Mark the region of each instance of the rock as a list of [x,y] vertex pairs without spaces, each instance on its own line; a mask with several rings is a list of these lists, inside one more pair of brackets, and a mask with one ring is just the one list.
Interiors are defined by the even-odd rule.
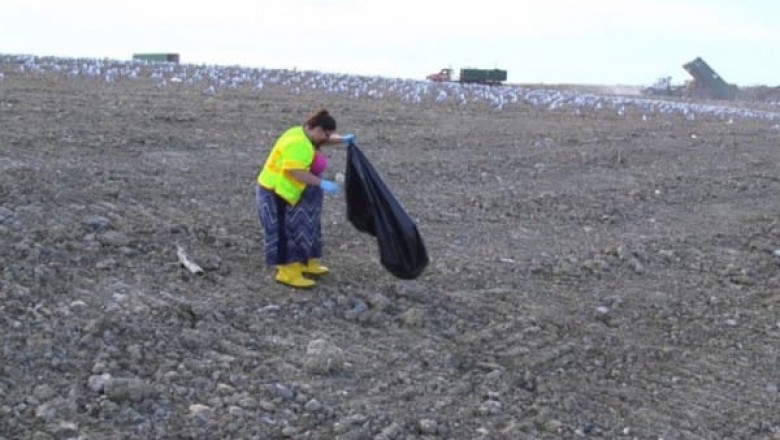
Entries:
[[391,304],[390,300],[384,295],[380,293],[376,293],[369,296],[367,299],[368,304],[374,309],[382,311],[388,308]]
[[309,399],[304,406],[304,409],[309,412],[316,412],[322,409],[322,405],[318,400],[314,399]]
[[298,391],[295,396],[295,400],[297,403],[304,404],[310,400],[310,399],[307,395],[302,392]]
[[618,245],[613,244],[605,246],[603,249],[602,247],[601,253],[608,256],[619,257],[621,253],[621,247]]
[[252,410],[256,409],[258,405],[258,403],[256,399],[247,396],[242,398],[238,400],[237,404],[241,407],[245,409]]
[[344,316],[346,320],[352,321],[357,320],[360,316],[368,311],[368,305],[363,301],[357,300],[352,308],[344,312]]
[[235,388],[227,384],[222,383],[218,383],[216,387],[216,392],[221,395],[223,396],[230,395],[235,393]]
[[595,422],[589,422],[582,426],[583,427],[577,429],[576,431],[580,431],[583,435],[590,435],[595,434],[600,432],[600,430]]
[[351,414],[334,423],[333,428],[336,433],[344,433],[351,430],[354,426],[363,425],[368,419],[366,415],[360,414]]
[[32,393],[34,397],[40,401],[48,400],[55,396],[56,392],[50,385],[46,384],[42,384],[35,387]]
[[343,308],[347,307],[350,305],[350,301],[348,297],[344,295],[338,295],[335,302],[338,307]]
[[107,399],[100,402],[100,410],[101,416],[109,418],[113,417],[119,410],[119,404]]
[[264,411],[269,412],[274,412],[276,409],[276,405],[274,402],[266,400],[262,400],[258,402],[258,407]]
[[43,420],[47,422],[51,421],[56,418],[57,413],[56,409],[53,404],[47,403],[36,406],[35,417]]
[[487,400],[480,406],[477,413],[483,416],[500,414],[503,410],[503,406],[500,401],[492,400]]
[[101,232],[109,229],[110,225],[110,220],[105,217],[101,216],[88,216],[83,219],[82,223],[87,231],[92,232]]
[[308,344],[304,361],[304,367],[306,371],[312,374],[327,374],[339,371],[344,367],[345,357],[343,351],[337,346],[328,340],[322,339],[317,339],[312,341]]
[[301,429],[291,426],[287,426],[282,429],[281,434],[286,437],[292,437],[296,435],[300,430]]
[[197,416],[208,416],[211,412],[211,407],[201,404],[191,404],[188,408],[189,414]]
[[88,380],[88,388],[94,392],[99,393],[103,392],[105,385],[112,379],[111,375],[107,373],[102,373],[104,374],[90,376]]
[[87,304],[83,301],[79,300],[75,300],[69,304],[70,309],[74,311],[79,311],[87,308]]
[[117,261],[113,258],[109,257],[109,258],[104,259],[96,263],[95,268],[99,270],[109,270],[117,267],[118,265]]
[[51,422],[57,420],[61,420],[65,418],[74,416],[78,410],[78,405],[75,397],[72,395],[67,399],[60,397],[56,397],[42,404],[36,406],[35,413],[36,417],[47,422]]
[[542,431],[549,433],[560,433],[563,427],[563,423],[556,419],[552,419],[544,422],[541,427]]
[[269,313],[267,314],[275,313],[281,311],[281,306],[273,304],[270,304],[258,309],[257,310],[258,313]]
[[4,224],[12,222],[14,218],[14,211],[4,206],[0,206],[0,224]]
[[295,397],[293,390],[290,388],[281,384],[275,384],[274,389],[275,394],[279,397],[285,400],[291,400]]
[[619,322],[613,314],[613,310],[605,306],[598,306],[595,310],[595,318],[610,327],[615,327],[619,325]]
[[641,274],[645,273],[645,268],[644,266],[639,259],[635,258],[630,258],[627,263],[630,269],[631,268],[636,274]]
[[205,271],[218,271],[222,266],[222,259],[219,255],[213,254],[204,259],[203,263],[201,264],[201,268]]
[[430,419],[423,419],[419,421],[419,430],[421,434],[426,435],[434,435],[438,433],[438,425],[436,420]]
[[228,414],[234,417],[241,417],[245,415],[246,413],[244,409],[238,406],[233,405],[228,407]]
[[137,344],[133,344],[128,346],[126,350],[128,359],[129,359],[135,363],[142,363],[143,359],[143,352],[141,346]]
[[105,246],[118,247],[128,246],[131,242],[130,238],[125,234],[121,232],[112,230],[100,234],[97,238],[99,242]]
[[487,391],[485,394],[488,399],[490,400],[494,400],[498,401],[501,395],[500,392],[494,391]]
[[127,401],[132,402],[140,402],[148,398],[154,397],[157,393],[153,387],[140,379],[134,378],[113,378],[104,383],[104,394],[111,400],[118,403]]
[[9,289],[9,297],[16,299],[23,299],[28,298],[31,292],[29,288],[18,284],[12,284]]
[[486,380],[490,382],[497,382],[501,377],[501,371],[496,369],[497,370],[492,370],[491,372],[486,375]]
[[588,259],[582,262],[582,268],[594,273],[600,273],[606,271],[610,265],[606,261],[599,259]]
[[606,297],[604,300],[607,306],[607,307],[615,309],[615,308],[619,308],[624,305],[624,300],[620,296],[614,295],[613,295]]
[[403,431],[401,425],[396,422],[392,422],[389,426],[385,427],[375,439],[378,440],[393,440],[398,439]]
[[198,349],[209,346],[211,342],[209,335],[200,331],[192,329],[184,329],[179,336],[179,342],[183,347],[191,350]]
[[424,312],[421,310],[416,308],[412,308],[400,315],[400,319],[403,324],[409,327],[421,327],[424,322]]
[[75,423],[67,421],[61,421],[50,430],[56,439],[74,439],[79,437],[78,425]]
[[208,406],[209,406],[213,409],[220,409],[224,407],[225,406],[225,402],[222,398],[215,396],[216,397],[212,397],[207,400]]
[[418,281],[412,280],[406,280],[402,281],[398,281],[390,286],[392,293],[398,296],[419,301],[424,300],[424,288]]
[[91,371],[95,374],[100,374],[104,372],[108,367],[107,363],[103,360],[99,360],[94,363]]

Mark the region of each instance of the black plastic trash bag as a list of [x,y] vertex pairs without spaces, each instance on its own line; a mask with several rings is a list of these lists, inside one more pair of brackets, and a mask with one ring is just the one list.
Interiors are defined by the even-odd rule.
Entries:
[[385,184],[377,172],[360,150],[353,142],[347,146],[347,161],[345,177],[345,190],[348,219],[356,229],[376,237],[378,242],[381,264],[394,276],[404,279],[413,279],[419,276],[429,262],[426,248],[415,224]]

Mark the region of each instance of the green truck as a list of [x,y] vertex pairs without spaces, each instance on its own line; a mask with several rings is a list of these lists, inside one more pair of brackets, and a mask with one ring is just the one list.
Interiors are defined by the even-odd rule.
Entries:
[[460,69],[459,76],[456,80],[453,77],[453,69],[449,68],[443,68],[440,72],[428,75],[426,79],[436,82],[449,82],[472,83],[494,85],[498,85],[507,80],[507,71],[498,69],[482,69],[468,68]]
[[459,82],[463,83],[500,84],[507,80],[507,70],[491,69],[482,69],[466,68],[460,70]]
[[157,62],[169,62],[177,64],[179,63],[180,58],[178,53],[138,53],[133,55],[133,60],[139,60]]
[[693,97],[710,99],[731,100],[735,100],[738,89],[736,85],[728,83],[707,64],[700,56],[682,66],[695,79],[689,87],[690,92]]

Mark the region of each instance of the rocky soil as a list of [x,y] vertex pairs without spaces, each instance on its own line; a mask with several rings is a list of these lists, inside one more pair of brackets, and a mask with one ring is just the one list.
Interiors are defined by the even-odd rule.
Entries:
[[[0,68],[0,439],[340,439],[344,440],[625,438],[630,439],[780,439],[780,147],[779,119],[654,113],[631,107],[553,108],[520,101],[499,109],[485,102],[441,102],[433,92],[412,103],[385,89],[382,94],[356,93],[372,80],[353,80],[334,92],[291,81],[218,88],[205,79],[161,84],[150,76],[111,79],[58,72],[30,73],[7,61]],[[333,270],[311,291],[298,291],[276,284],[262,257],[262,235],[254,213],[253,179],[276,135],[322,105],[336,115],[341,131],[357,133],[359,145],[418,224],[432,262],[417,281],[396,280],[380,266],[375,239],[358,232],[347,222],[343,197],[325,199],[325,262]],[[192,275],[177,260],[177,246],[206,271]],[[332,148],[330,175],[344,170],[345,151]]]

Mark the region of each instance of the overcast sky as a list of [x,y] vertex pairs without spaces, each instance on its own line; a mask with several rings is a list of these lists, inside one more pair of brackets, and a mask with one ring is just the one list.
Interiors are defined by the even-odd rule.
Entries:
[[760,84],[780,86],[780,0],[541,0],[535,1],[461,0],[249,0],[193,1],[139,0],[115,2],[108,0],[0,0],[0,53],[93,58],[129,59],[137,52],[179,52],[182,63],[239,65],[250,67],[282,68],[421,79],[445,66],[507,69],[510,83],[648,84],[663,76],[671,76],[676,84],[690,78],[681,65],[701,55],[725,80],[743,86]]

